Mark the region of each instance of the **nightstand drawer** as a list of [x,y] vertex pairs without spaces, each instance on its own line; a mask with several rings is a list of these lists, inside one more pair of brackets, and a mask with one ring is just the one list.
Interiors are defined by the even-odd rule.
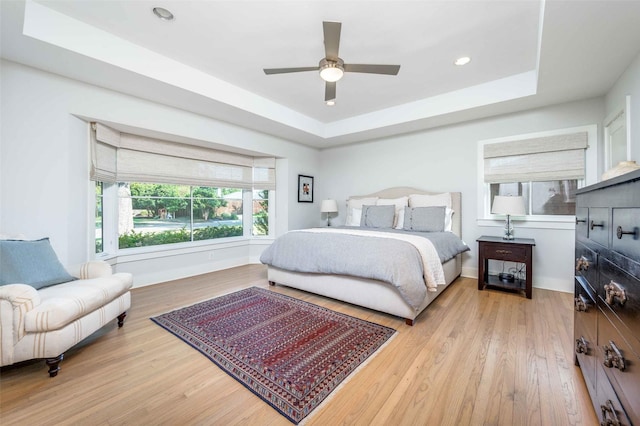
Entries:
[[512,244],[495,244],[495,243],[488,246],[483,246],[483,253],[484,257],[485,257],[497,260],[513,261],[524,262],[527,257],[527,247],[519,247]]

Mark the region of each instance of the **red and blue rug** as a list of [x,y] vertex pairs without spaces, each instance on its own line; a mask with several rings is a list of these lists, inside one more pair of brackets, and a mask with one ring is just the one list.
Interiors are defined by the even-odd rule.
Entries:
[[294,423],[300,422],[315,408],[351,373],[374,353],[395,333],[393,329],[356,318],[262,288],[252,287],[151,318],[155,322],[201,352],[226,372]]

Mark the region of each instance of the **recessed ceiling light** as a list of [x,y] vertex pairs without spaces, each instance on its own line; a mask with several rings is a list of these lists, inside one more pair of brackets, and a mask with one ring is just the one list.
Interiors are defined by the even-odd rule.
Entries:
[[331,100],[327,100],[326,103],[327,106],[335,106],[336,102],[335,103],[335,99]]
[[153,12],[159,19],[167,21],[171,21],[174,19],[174,15],[168,10],[164,8],[158,7],[153,7]]
[[455,65],[460,66],[468,64],[471,60],[471,58],[466,56],[465,57],[461,57],[455,60],[454,63]]

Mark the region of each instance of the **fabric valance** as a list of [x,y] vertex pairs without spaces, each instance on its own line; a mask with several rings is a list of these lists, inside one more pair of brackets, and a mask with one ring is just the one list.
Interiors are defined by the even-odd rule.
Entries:
[[575,133],[525,139],[489,144],[484,145],[484,179],[486,183],[496,183],[582,179],[585,175],[585,151],[587,147],[588,139],[587,132]]
[[275,159],[270,157],[255,157],[202,147],[119,132],[99,123],[92,126],[91,149],[91,180],[107,182],[135,182],[168,183],[198,186],[225,187],[248,189],[275,189]]

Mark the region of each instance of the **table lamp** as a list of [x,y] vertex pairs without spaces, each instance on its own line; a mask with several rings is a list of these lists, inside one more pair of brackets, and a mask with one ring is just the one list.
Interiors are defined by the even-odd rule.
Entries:
[[491,212],[493,214],[503,214],[507,215],[505,227],[505,233],[502,239],[509,240],[513,240],[514,238],[513,228],[510,219],[510,215],[526,215],[524,199],[522,196],[494,196]]
[[327,226],[331,226],[330,221],[331,213],[339,212],[338,211],[338,206],[336,200],[328,199],[327,200],[323,200],[321,204],[321,213],[327,213]]

